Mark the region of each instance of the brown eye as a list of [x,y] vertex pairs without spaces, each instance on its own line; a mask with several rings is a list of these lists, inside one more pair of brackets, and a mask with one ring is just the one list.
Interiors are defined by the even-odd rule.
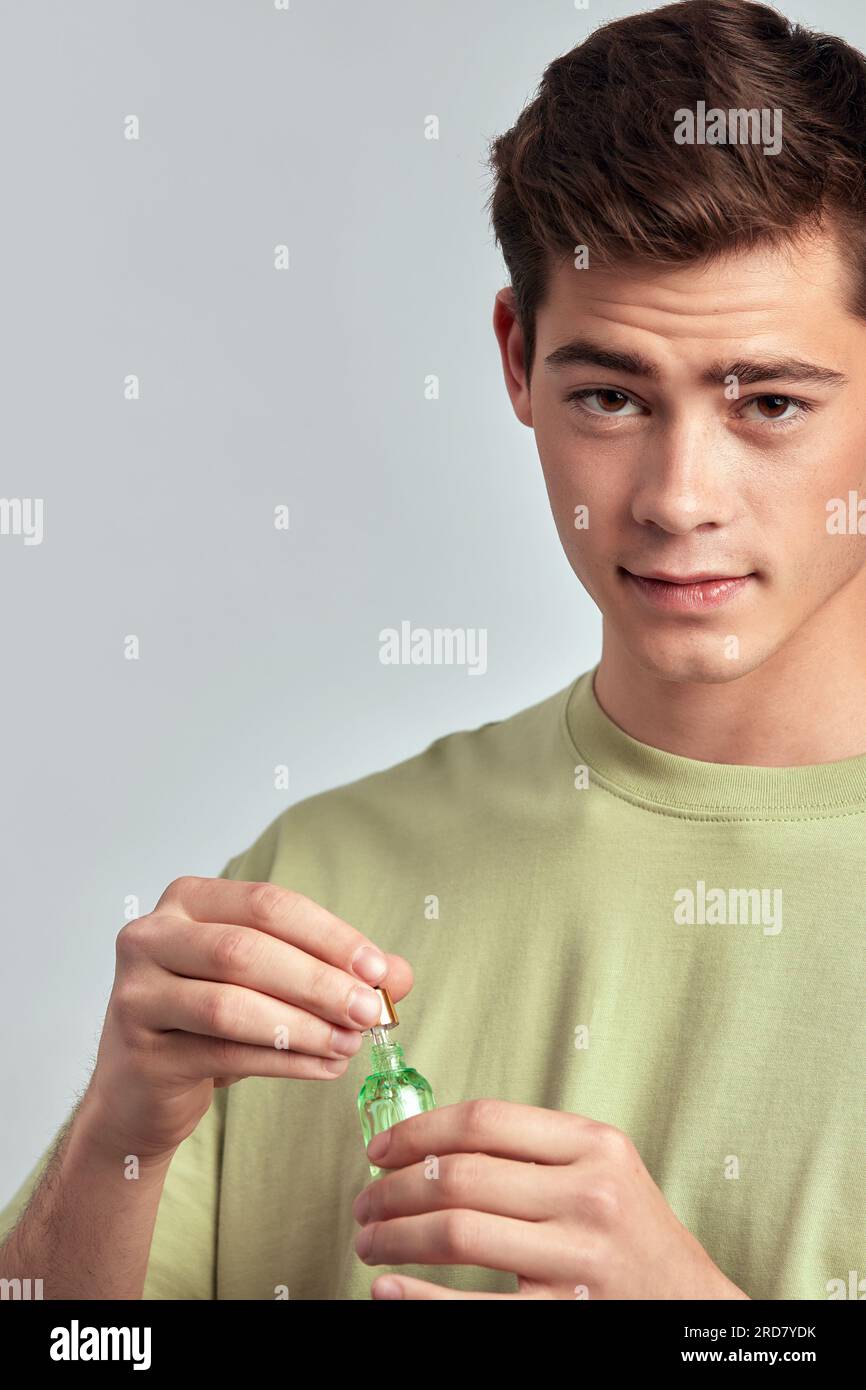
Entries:
[[607,413],[616,413],[629,399],[625,394],[615,390],[610,390],[600,389],[594,393],[599,403]]
[[[784,414],[790,403],[790,398],[782,396],[765,395],[756,398],[756,402],[761,413],[768,419],[774,419]],[[763,409],[766,402],[768,409]]]
[[564,399],[583,415],[598,416],[604,414],[611,416],[621,414],[625,418],[641,414],[641,407],[625,392],[617,388],[580,388],[572,391]]

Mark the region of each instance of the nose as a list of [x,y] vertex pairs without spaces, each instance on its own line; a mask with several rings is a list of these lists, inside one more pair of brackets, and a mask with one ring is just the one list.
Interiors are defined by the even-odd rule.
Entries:
[[720,527],[731,521],[735,505],[735,492],[722,441],[714,437],[712,430],[698,420],[683,420],[669,425],[647,444],[636,464],[637,469],[631,507],[633,518],[641,525],[653,525],[670,534],[681,535],[705,527]]

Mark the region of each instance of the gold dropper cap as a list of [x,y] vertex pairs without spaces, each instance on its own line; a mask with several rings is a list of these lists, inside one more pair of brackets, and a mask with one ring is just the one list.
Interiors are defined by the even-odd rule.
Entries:
[[398,1026],[399,1022],[394,1003],[387,988],[382,986],[373,988],[375,993],[379,996],[381,1007],[379,1020],[369,1028],[361,1031],[366,1034],[377,1028]]

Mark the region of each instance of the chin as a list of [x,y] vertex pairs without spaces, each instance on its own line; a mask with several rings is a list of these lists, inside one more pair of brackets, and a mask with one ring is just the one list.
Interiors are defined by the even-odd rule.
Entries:
[[725,638],[729,635],[720,631],[718,636],[705,633],[691,636],[673,634],[648,638],[646,634],[622,634],[623,645],[632,652],[632,657],[643,670],[661,679],[676,682],[717,684],[737,680],[764,663],[768,654],[763,651],[755,655],[754,649],[748,661],[741,653],[738,657],[727,657]]

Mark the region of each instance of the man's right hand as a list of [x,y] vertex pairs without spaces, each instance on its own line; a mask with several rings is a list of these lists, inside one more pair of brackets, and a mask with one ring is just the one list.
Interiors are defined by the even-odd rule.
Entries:
[[116,938],[116,972],[93,1075],[84,1102],[106,1142],[146,1161],[165,1159],[192,1132],[210,1105],[214,1088],[250,1076],[330,1080],[342,1074],[361,1043],[361,1031],[379,1018],[379,1000],[369,985],[385,983],[396,1001],[408,994],[413,982],[411,967],[403,957],[381,952],[358,930],[301,894],[268,883],[181,876],[167,887],[152,913],[125,924]]

